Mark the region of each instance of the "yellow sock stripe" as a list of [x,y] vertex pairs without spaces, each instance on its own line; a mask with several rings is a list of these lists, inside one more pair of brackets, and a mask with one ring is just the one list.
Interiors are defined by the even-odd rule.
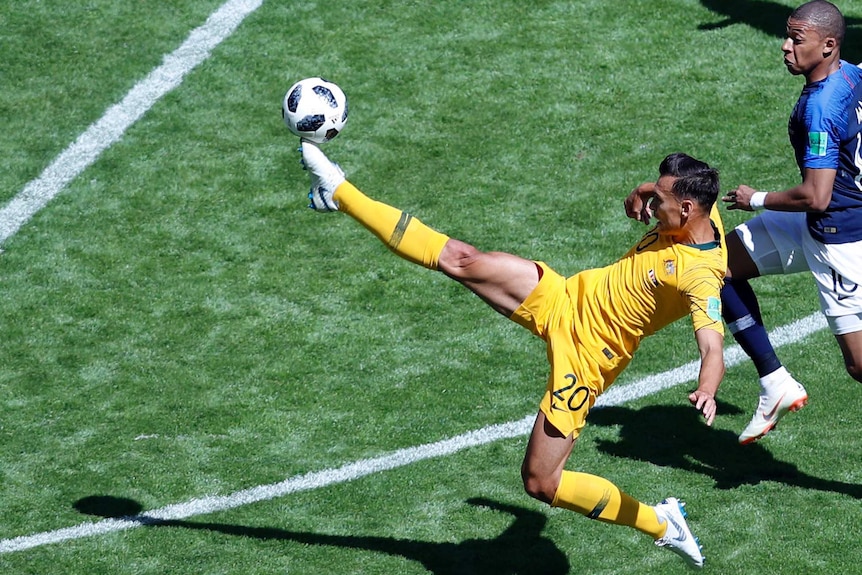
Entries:
[[413,218],[414,217],[402,211],[401,216],[392,233],[388,241],[388,245],[393,249],[397,249],[401,242],[408,226]]

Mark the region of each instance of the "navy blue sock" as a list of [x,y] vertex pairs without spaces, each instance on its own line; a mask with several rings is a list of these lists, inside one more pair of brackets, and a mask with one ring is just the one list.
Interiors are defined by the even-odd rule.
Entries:
[[770,374],[782,366],[767,335],[756,296],[748,281],[727,279],[721,292],[722,306],[722,313],[729,330],[738,344],[752,360],[760,377]]

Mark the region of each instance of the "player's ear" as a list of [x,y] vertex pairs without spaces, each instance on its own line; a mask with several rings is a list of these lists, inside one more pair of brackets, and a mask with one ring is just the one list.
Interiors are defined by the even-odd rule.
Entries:
[[838,43],[836,39],[832,37],[827,37],[824,41],[823,55],[826,57],[832,54],[838,47]]
[[694,208],[694,203],[691,199],[687,198],[681,201],[680,203],[681,217],[688,217],[691,215]]

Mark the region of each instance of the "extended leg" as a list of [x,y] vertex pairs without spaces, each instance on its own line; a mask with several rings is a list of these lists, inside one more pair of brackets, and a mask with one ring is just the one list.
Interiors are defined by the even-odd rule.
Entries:
[[428,227],[416,218],[396,208],[368,197],[346,180],[342,170],[330,161],[317,146],[303,141],[302,148],[303,164],[311,172],[312,188],[309,197],[312,207],[320,211],[340,211],[348,214],[368,229],[391,250],[402,258],[430,269],[440,271],[464,285],[501,314],[509,317],[536,286],[539,280],[539,270],[534,262],[511,254],[496,252],[483,252],[464,242],[453,239]]

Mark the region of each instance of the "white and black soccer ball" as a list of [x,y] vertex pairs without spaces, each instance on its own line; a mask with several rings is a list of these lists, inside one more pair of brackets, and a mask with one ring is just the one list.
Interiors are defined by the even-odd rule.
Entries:
[[319,144],[330,141],[343,130],[348,118],[348,104],[345,94],[338,85],[318,77],[299,80],[285,94],[282,107],[283,119],[288,128],[293,134]]

